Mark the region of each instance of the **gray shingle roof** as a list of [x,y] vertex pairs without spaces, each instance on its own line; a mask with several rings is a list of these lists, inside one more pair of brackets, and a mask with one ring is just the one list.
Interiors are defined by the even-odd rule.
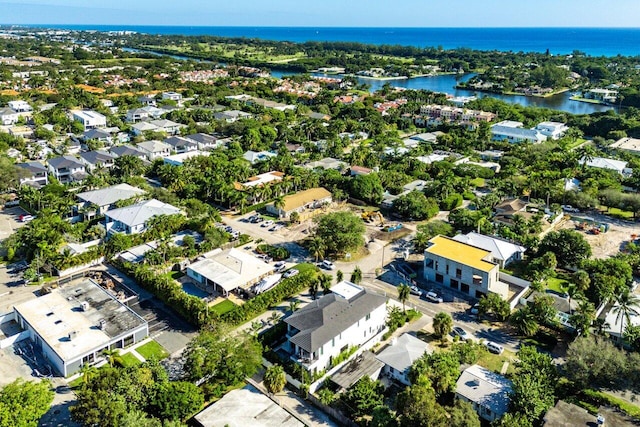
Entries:
[[160,215],[167,215],[180,214],[181,210],[169,204],[166,204],[155,199],[151,199],[134,205],[107,211],[106,215],[113,220],[118,221],[128,226],[132,227],[140,224],[144,224],[151,218]]
[[174,148],[184,147],[191,146],[197,146],[197,143],[188,139],[182,137],[174,136],[164,140],[165,143],[170,145]]
[[96,164],[113,161],[115,158],[113,155],[103,150],[97,150],[81,153],[80,152],[80,157],[86,161],[87,163],[95,165]]
[[110,149],[111,153],[116,156],[119,157],[127,155],[137,157],[146,157],[145,153],[133,146],[128,144],[123,145],[115,146]]
[[313,352],[317,350],[323,345],[350,327],[378,307],[387,303],[385,297],[365,290],[348,300],[335,294],[325,295],[292,314],[285,322],[300,332],[293,336],[290,341],[294,344],[309,352]]
[[121,200],[125,200],[145,194],[144,190],[137,188],[125,183],[124,183],[97,190],[83,192],[76,195],[80,200],[100,206],[106,206],[111,205]]
[[52,158],[47,161],[49,165],[55,169],[69,168],[73,169],[74,168],[84,168],[84,166],[79,160],[72,156],[62,156],[60,157]]
[[45,172],[47,172],[47,168],[41,163],[37,161],[28,161],[30,162],[20,163],[16,165],[24,169],[25,169],[34,174]]
[[412,366],[413,362],[423,356],[425,352],[432,353],[432,350],[427,343],[411,335],[405,333],[389,346],[377,355],[376,358],[385,364],[403,373],[407,369]]

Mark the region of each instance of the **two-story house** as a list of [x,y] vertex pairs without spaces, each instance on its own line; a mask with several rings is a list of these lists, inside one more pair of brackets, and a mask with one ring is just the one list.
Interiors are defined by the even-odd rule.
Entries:
[[184,138],[186,138],[197,143],[198,149],[202,151],[211,150],[224,146],[224,141],[215,136],[203,133],[197,133],[195,134],[188,135]]
[[17,112],[10,108],[4,107],[6,108],[0,108],[0,125],[6,126],[10,126],[16,124],[20,115]]
[[154,106],[147,106],[133,109],[127,111],[126,116],[126,121],[132,123],[136,123],[144,120],[161,118],[159,117],[167,111],[163,110]]
[[316,372],[329,368],[336,357],[342,352],[352,347],[359,347],[367,343],[379,342],[381,334],[385,330],[386,308],[386,297],[371,292],[350,282],[343,281],[332,287],[332,293],[313,301],[284,320],[287,325],[287,337],[291,352],[291,358],[309,372]]
[[30,162],[20,163],[16,165],[21,168],[25,171],[20,180],[20,185],[29,185],[33,186],[37,188],[48,184],[48,171],[45,165],[40,162],[36,161],[28,161]]
[[177,154],[180,154],[198,150],[198,143],[189,139],[177,136],[173,136],[164,140],[164,142],[172,147],[171,150]]
[[66,155],[50,159],[47,161],[50,173],[61,183],[79,182],[86,178],[87,176],[85,164],[73,156]]
[[93,171],[97,168],[111,168],[114,164],[115,156],[106,151],[102,150],[96,150],[94,151],[83,152],[79,154],[81,160],[87,167],[89,171]]
[[490,130],[494,141],[506,141],[510,143],[519,143],[523,142],[540,143],[547,140],[547,136],[535,128],[533,129],[527,129],[523,127],[523,123],[514,121],[506,120],[492,125]]
[[116,157],[129,156],[140,158],[141,160],[146,161],[148,156],[144,152],[132,145],[128,144],[124,144],[116,146],[110,148],[110,153]]
[[424,255],[424,278],[429,281],[446,286],[476,298],[484,297],[491,292],[499,294],[502,298],[507,299],[509,295],[509,285],[499,280],[499,265],[492,261],[492,252],[440,235],[430,239]]
[[171,146],[163,142],[155,140],[148,141],[144,141],[140,143],[136,146],[139,150],[146,154],[147,158],[151,161],[155,160],[157,158],[163,158],[168,157],[171,153]]
[[499,265],[501,269],[513,262],[522,260],[524,254],[528,248],[507,241],[499,238],[488,236],[473,232],[465,234],[458,234],[453,239],[457,241],[471,245],[491,252],[491,261]]
[[144,232],[147,228],[150,219],[160,215],[165,215],[184,214],[180,209],[171,205],[159,201],[155,199],[151,199],[140,203],[116,209],[108,210],[105,214],[105,226],[108,236],[115,233],[134,234],[138,234]]
[[103,215],[110,209],[114,209],[117,203],[125,200],[129,200],[142,197],[146,192],[143,190],[125,183],[100,189],[79,193],[76,196],[78,200],[77,210],[82,213],[85,217],[89,218],[95,215]]
[[102,128],[106,127],[106,117],[103,115],[94,111],[88,110],[72,110],[71,115],[73,120],[81,123],[84,127],[85,131],[91,129],[98,128]]

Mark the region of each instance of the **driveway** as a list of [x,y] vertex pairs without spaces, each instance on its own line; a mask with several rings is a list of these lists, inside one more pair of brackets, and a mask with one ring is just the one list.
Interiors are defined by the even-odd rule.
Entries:
[[19,217],[24,214],[28,214],[26,211],[19,207],[12,207],[10,208],[4,208],[0,213],[0,241],[1,241],[13,234],[15,230],[23,226],[24,223],[19,222]]

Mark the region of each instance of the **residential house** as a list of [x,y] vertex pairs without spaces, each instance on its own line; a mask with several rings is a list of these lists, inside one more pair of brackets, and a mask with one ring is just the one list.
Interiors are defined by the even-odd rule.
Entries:
[[111,133],[106,130],[99,128],[93,128],[95,129],[90,129],[84,132],[81,139],[85,142],[92,140],[98,141],[106,145],[111,145],[113,141]]
[[522,260],[527,248],[507,241],[499,238],[488,236],[473,232],[465,234],[459,234],[452,238],[455,240],[491,252],[491,261],[499,265],[501,269],[513,262]]
[[139,198],[147,193],[143,190],[125,183],[100,189],[91,191],[83,192],[77,194],[78,203],[77,207],[79,212],[86,212],[91,209],[91,213],[85,213],[85,216],[104,215],[109,209],[115,209],[118,202]]
[[558,122],[546,121],[538,124],[534,129],[538,131],[542,134],[553,140],[557,140],[563,137],[569,128],[566,124]]
[[55,177],[59,182],[64,183],[77,182],[81,181],[87,177],[87,174],[85,164],[73,156],[67,155],[53,158],[47,160],[49,170],[54,178]]
[[102,150],[94,150],[96,151],[83,152],[79,154],[81,161],[86,164],[89,171],[93,171],[97,168],[109,168],[113,167],[114,163],[115,156],[106,151]]
[[304,424],[273,400],[251,385],[247,385],[241,389],[232,390],[197,414],[192,418],[194,427],[244,427],[248,426],[255,427],[303,427]]
[[330,169],[341,171],[343,171],[347,168],[347,164],[340,160],[328,157],[317,161],[307,163],[303,166],[308,169],[314,169],[318,168],[327,170]]
[[335,357],[343,351],[350,347],[358,347],[364,345],[371,346],[378,342],[381,334],[385,329],[384,321],[386,308],[386,301],[383,297],[344,280],[332,287],[332,294],[326,295],[306,306],[285,320],[288,325],[287,336],[292,354],[291,358],[310,372],[315,372],[319,369],[328,368]]
[[171,146],[163,142],[155,140],[148,141],[144,141],[138,144],[137,144],[136,148],[143,152],[151,162],[157,158],[163,158],[168,157],[171,153]]
[[523,123],[519,122],[505,120],[490,126],[493,141],[506,141],[510,143],[519,143],[524,142],[539,143],[547,140],[547,136],[536,129],[527,129],[523,128]]
[[343,281],[331,287],[333,292],[313,301],[283,320],[287,325],[287,338],[292,359],[309,372],[314,373],[329,368],[336,357],[351,347],[369,346],[379,342],[382,334],[386,329],[386,297],[372,292],[349,282]]
[[117,299],[114,293],[108,291],[89,278],[72,285],[60,286],[46,294],[14,306],[13,317],[15,321],[25,333],[55,372],[63,377],[68,377],[79,371],[85,364],[92,365],[104,360],[104,350],[120,349],[134,344],[148,337],[149,331],[147,322],[124,303]]
[[429,241],[428,246],[425,250],[424,263],[424,278],[431,282],[446,286],[476,298],[484,296],[491,292],[499,295],[504,299],[508,299],[509,293],[509,285],[499,280],[499,265],[493,262],[491,252],[444,236],[436,236]]
[[614,143],[610,145],[610,148],[614,148],[620,150],[625,151],[631,154],[640,155],[640,139],[628,137],[620,139]]
[[141,103],[146,106],[154,106],[154,108],[157,104],[156,100],[154,96],[150,96],[144,95],[146,96],[141,96],[136,99]]
[[178,154],[169,155],[163,159],[164,163],[176,166],[180,166],[187,160],[195,157],[202,156],[209,156],[211,152],[202,152],[198,150],[189,151]]
[[439,131],[435,131],[437,132],[422,133],[414,135],[408,138],[403,139],[403,143],[406,148],[410,149],[414,149],[418,147],[420,143],[437,144],[437,136],[444,134]]
[[224,141],[221,139],[215,136],[203,133],[195,133],[197,134],[186,135],[185,138],[196,143],[198,150],[205,151],[216,149],[224,146]]
[[277,171],[271,171],[265,173],[254,176],[249,178],[247,182],[241,184],[242,188],[254,187],[263,186],[267,184],[271,184],[283,181],[284,173]]
[[266,206],[266,211],[281,218],[289,218],[293,212],[298,212],[300,220],[305,220],[320,212],[318,209],[332,202],[332,193],[325,189],[320,187],[298,192],[284,197],[284,205],[280,208],[276,208],[273,202]]
[[237,110],[228,110],[230,111],[225,111],[214,113],[214,118],[217,120],[223,120],[228,123],[232,123],[238,120],[252,118],[253,116],[252,114]]
[[263,278],[273,273],[273,266],[247,252],[234,248],[224,250],[217,249],[203,259],[190,264],[186,271],[187,276],[213,293],[221,293],[228,297],[229,292],[247,292],[252,285],[257,283]]
[[157,107],[148,105],[144,107],[132,109],[126,112],[126,119],[128,122],[135,123],[146,120],[153,119],[157,119],[161,117],[166,111]]
[[570,299],[564,295],[560,295],[555,292],[550,291],[544,292],[540,292],[534,291],[529,295],[525,301],[527,305],[532,303],[535,301],[536,297],[543,296],[551,298],[551,300],[556,311],[556,321],[561,325],[570,331],[574,331],[574,328],[569,321],[570,315],[578,309],[579,305],[579,300],[575,299],[568,300]]
[[161,96],[163,100],[169,100],[174,101],[180,105],[183,99],[182,95],[179,93],[171,91],[167,91],[169,92],[163,92]]
[[516,215],[520,215],[527,218],[531,215],[526,211],[528,203],[518,198],[519,199],[509,199],[505,200],[494,207],[495,215],[493,219],[495,223],[496,222],[511,225],[513,222],[513,217]]
[[382,372],[388,377],[408,386],[412,384],[409,379],[409,371],[414,362],[419,359],[426,353],[431,354],[433,351],[429,345],[425,342],[408,333],[404,333],[400,337],[392,339],[391,344],[376,355],[377,359],[385,364]]
[[164,142],[172,147],[171,150],[177,154],[181,154],[184,153],[198,150],[198,143],[189,139],[177,136],[173,136],[164,140]]
[[592,427],[605,426],[602,424],[598,424],[598,417],[590,413],[585,409],[574,404],[559,400],[553,408],[549,409],[543,418],[543,427]]
[[411,182],[407,184],[402,187],[403,191],[398,194],[394,195],[387,191],[383,194],[383,199],[381,203],[381,207],[388,209],[392,207],[394,202],[396,199],[409,193],[412,191],[423,191],[427,182],[423,180],[418,179]]
[[40,162],[36,161],[30,161],[23,163],[18,163],[17,166],[21,168],[25,171],[23,175],[21,175],[20,181],[20,185],[29,185],[38,188],[44,186],[48,184],[48,171],[46,166]]
[[587,91],[583,93],[583,97],[588,99],[592,99],[607,103],[615,103],[617,99],[618,95],[618,91],[614,90],[605,89],[599,88],[594,88]]
[[116,157],[129,156],[136,157],[144,161],[147,161],[147,154],[140,149],[135,146],[129,144],[120,145],[114,146],[109,149],[110,153]]
[[269,158],[276,157],[277,153],[272,152],[268,151],[262,151],[258,152],[250,150],[243,154],[243,158],[249,161],[252,165],[258,162],[268,160]]
[[331,115],[315,112],[310,112],[310,113],[306,115],[310,118],[318,120],[328,121],[331,119]]
[[155,199],[152,199],[124,207],[110,210],[105,213],[105,226],[108,235],[115,233],[138,234],[146,231],[149,220],[157,216],[164,215],[184,214],[180,209],[171,205],[159,201]]
[[164,119],[153,120],[149,121],[149,123],[157,127],[159,131],[164,132],[168,134],[174,135],[179,133],[182,128],[186,127],[185,125],[174,122],[170,120]]
[[491,422],[500,418],[509,410],[510,400],[510,394],[512,390],[512,382],[503,376],[495,373],[478,365],[473,365],[463,371],[456,383],[456,398],[471,403],[474,409],[482,419]]
[[19,116],[17,112],[10,108],[4,107],[6,108],[0,108],[0,125],[6,126],[10,126],[14,125],[18,122]]
[[146,132],[162,132],[163,130],[157,126],[149,122],[145,121],[140,122],[136,123],[131,126],[131,132],[136,136],[142,135]]
[[640,326],[640,313],[636,310],[637,313],[630,313],[628,318],[619,312],[617,310],[619,306],[616,302],[606,314],[605,318],[606,324],[605,330],[615,342],[620,343],[621,339],[621,328],[623,332],[628,325]]
[[375,170],[361,166],[351,166],[350,169],[350,175],[352,176],[367,175],[373,172]]
[[71,115],[73,120],[81,123],[84,127],[85,131],[96,128],[103,128],[107,125],[105,116],[101,114],[94,111],[88,110],[72,110]]
[[594,157],[590,159],[581,159],[579,164],[590,167],[602,169],[613,170],[624,176],[629,176],[632,174],[633,170],[627,167],[628,162],[606,158],[600,157]]
[[33,111],[33,109],[26,101],[20,100],[16,100],[12,101],[9,101],[7,106],[16,112],[21,113],[29,112]]

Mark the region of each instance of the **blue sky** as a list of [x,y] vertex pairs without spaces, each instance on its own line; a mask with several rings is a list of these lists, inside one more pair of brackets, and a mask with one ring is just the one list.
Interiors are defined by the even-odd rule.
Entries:
[[640,1],[634,0],[444,0],[190,0],[0,0],[0,23],[7,24],[183,25],[198,26],[298,26],[447,27],[638,27],[640,12]]

